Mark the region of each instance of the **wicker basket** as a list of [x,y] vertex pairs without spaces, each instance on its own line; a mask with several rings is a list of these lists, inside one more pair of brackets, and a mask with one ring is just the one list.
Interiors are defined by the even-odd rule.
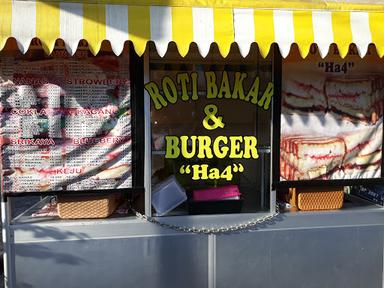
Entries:
[[105,218],[111,215],[116,209],[121,201],[121,194],[109,194],[107,195],[97,195],[75,196],[59,196],[57,201],[57,205],[58,213],[59,217],[65,219],[100,218]]
[[288,200],[291,205],[296,207],[301,210],[325,210],[338,209],[342,207],[343,203],[344,195],[344,191],[343,187],[324,187],[318,188],[313,187],[309,188],[290,188],[289,193]]

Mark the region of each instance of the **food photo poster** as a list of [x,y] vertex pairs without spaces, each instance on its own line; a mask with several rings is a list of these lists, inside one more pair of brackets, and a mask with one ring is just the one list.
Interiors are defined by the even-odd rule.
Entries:
[[70,56],[63,47],[46,56],[41,49],[30,49],[26,55],[15,52],[4,53],[0,59],[0,117],[2,192],[34,192],[68,190],[82,190],[127,188],[132,186],[131,167],[132,154],[131,143],[131,121],[129,63],[128,55],[116,56],[111,52],[100,53],[95,57],[91,55],[88,49],[79,49],[74,56]]
[[280,159],[280,180],[285,181],[314,180],[358,179],[381,178],[383,130],[384,73],[383,59],[378,58],[374,49],[370,49],[365,57],[361,58],[352,47],[349,54],[343,60],[339,55],[336,47],[331,47],[328,56],[322,59],[316,49],[314,45],[307,59],[302,59],[298,53],[293,53],[283,61],[282,77]]

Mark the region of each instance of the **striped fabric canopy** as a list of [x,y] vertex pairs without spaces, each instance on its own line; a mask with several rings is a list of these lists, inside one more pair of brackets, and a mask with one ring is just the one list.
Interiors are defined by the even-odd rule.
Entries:
[[131,40],[138,55],[142,55],[149,40],[154,41],[159,55],[163,56],[167,50],[169,42],[174,41],[182,57],[186,55],[192,42],[196,43],[202,56],[206,56],[209,51],[211,43],[216,42],[222,55],[226,56],[229,52],[231,44],[236,42],[242,55],[247,55],[253,42],[257,43],[261,54],[266,57],[273,42],[278,43],[283,58],[288,55],[292,43],[297,43],[302,57],[307,56],[311,43],[316,43],[322,56],[327,55],[330,44],[336,43],[342,57],[346,56],[350,43],[355,43],[361,56],[364,56],[370,43],[374,43],[380,57],[384,55],[384,5],[368,5],[358,4],[340,5],[340,2],[292,1],[217,1],[190,0],[168,1],[163,0],[89,1],[76,2],[0,0],[0,49],[2,49],[10,36],[15,38],[20,50],[25,53],[34,37],[40,38],[46,52],[50,53],[53,49],[57,38],[64,40],[68,51],[72,54],[76,51],[80,39],[87,40],[92,53],[97,54],[104,39],[109,40],[114,51],[118,56],[123,49],[125,40]]

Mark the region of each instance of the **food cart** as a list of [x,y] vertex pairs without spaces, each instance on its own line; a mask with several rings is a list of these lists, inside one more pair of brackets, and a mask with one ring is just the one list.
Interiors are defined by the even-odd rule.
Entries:
[[4,274],[6,287],[273,287],[383,287],[384,255],[383,170],[384,42],[384,1],[262,1],[132,0],[36,1],[2,0],[0,4],[0,58],[2,230],[4,249]]

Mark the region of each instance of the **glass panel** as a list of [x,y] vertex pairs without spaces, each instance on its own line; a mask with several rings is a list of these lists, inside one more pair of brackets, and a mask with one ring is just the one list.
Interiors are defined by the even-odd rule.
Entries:
[[[271,58],[263,59],[254,48],[248,57],[242,58],[235,48],[225,60],[214,47],[205,59],[199,56],[196,48],[192,47],[190,52],[185,58],[181,58],[173,46],[164,58],[159,58],[152,46],[150,57],[150,82],[144,85],[151,98],[152,152],[152,181],[153,186],[152,204],[159,215],[209,213],[254,212],[269,209],[269,192],[271,105],[270,101],[273,93],[272,74]],[[161,187],[166,184],[175,185],[174,189]],[[183,197],[184,188],[189,199]],[[180,204],[177,209],[173,209],[176,204]],[[174,196],[174,201],[168,200]]]

